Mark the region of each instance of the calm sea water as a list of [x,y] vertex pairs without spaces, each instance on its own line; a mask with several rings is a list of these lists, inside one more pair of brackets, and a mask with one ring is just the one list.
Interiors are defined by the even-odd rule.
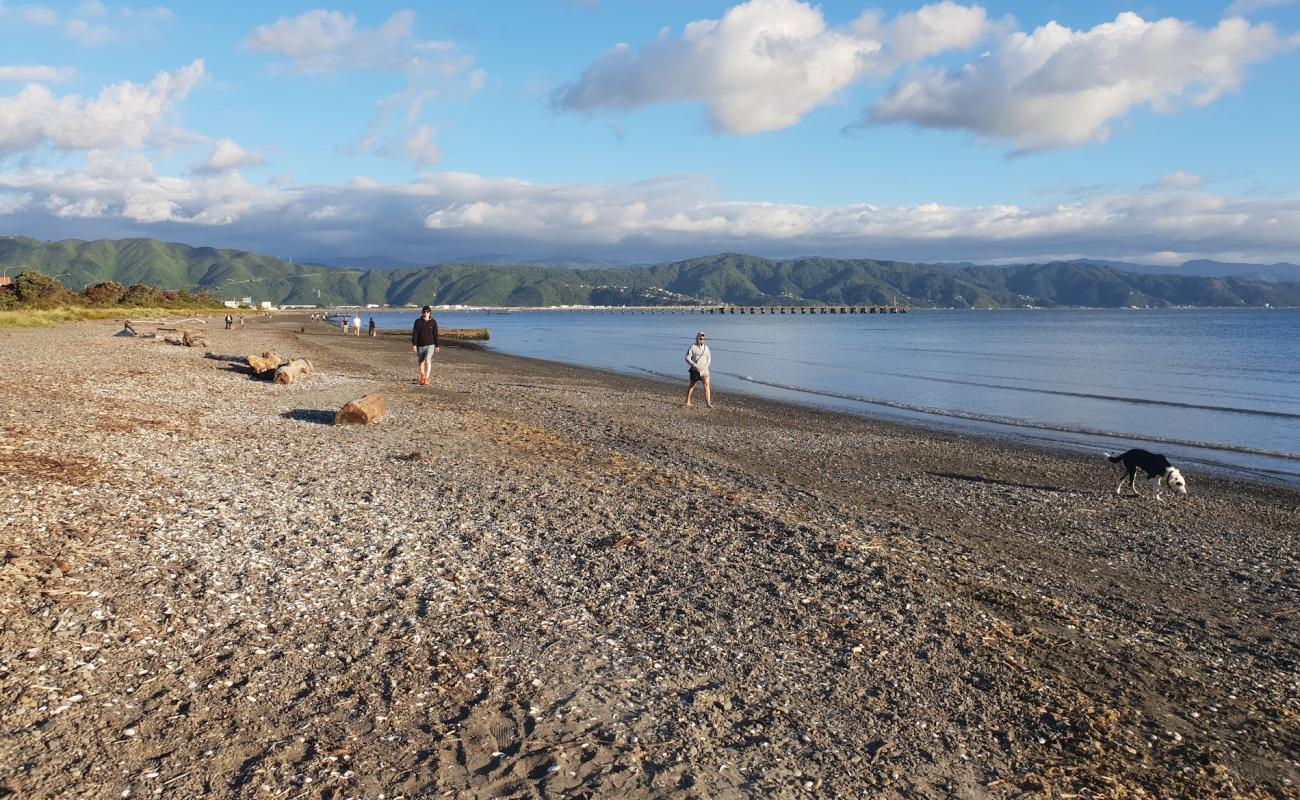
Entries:
[[[684,353],[698,330],[706,330],[713,353],[714,386],[721,402],[736,392],[1087,449],[1122,450],[1135,445],[1167,454],[1177,461],[1297,483],[1300,475],[1300,310],[1183,310],[917,311],[904,315],[734,315],[438,312],[441,327],[488,327],[491,350],[644,375],[685,380]],[[415,314],[375,314],[381,328],[408,328]]]

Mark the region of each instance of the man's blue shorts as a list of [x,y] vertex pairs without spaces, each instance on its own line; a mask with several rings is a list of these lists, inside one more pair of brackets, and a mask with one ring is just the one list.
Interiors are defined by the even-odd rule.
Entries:
[[435,345],[429,345],[427,346],[419,347],[417,352],[418,362],[432,362],[435,351]]

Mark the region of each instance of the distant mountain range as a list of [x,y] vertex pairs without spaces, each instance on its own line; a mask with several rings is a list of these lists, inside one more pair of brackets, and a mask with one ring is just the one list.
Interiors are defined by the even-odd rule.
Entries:
[[[1107,266],[1122,271],[1151,275],[1170,275],[1196,277],[1233,277],[1274,282],[1300,282],[1300,265],[1284,262],[1269,264],[1226,262],[1210,260],[1189,260],[1175,267],[1096,259],[1074,259],[1052,263]],[[980,265],[967,262],[944,264],[961,268],[980,266],[1027,266],[1026,264],[1004,265]]]
[[[535,266],[579,269],[600,268],[625,268],[645,265],[616,260],[566,255],[561,255],[538,258],[529,258],[506,254],[485,253],[440,260],[436,264],[467,264],[498,266]],[[436,265],[432,262],[420,263],[385,257],[342,257],[329,256],[304,259],[303,262],[342,268],[365,269],[415,269]]]
[[1192,270],[1232,269],[1231,276],[1184,275],[1168,268],[1123,269],[1090,260],[1006,266],[944,265],[858,259],[802,258],[777,261],[740,254],[721,254],[653,266],[586,269],[564,267],[469,264],[361,269],[301,263],[234,250],[190,246],[147,239],[42,242],[24,237],[0,237],[0,268],[11,275],[31,269],[56,277],[71,289],[105,281],[208,292],[221,299],[269,300],[278,304],[361,305],[453,304],[503,306],[701,304],[905,304],[915,307],[955,307],[1300,306],[1300,282],[1282,282],[1300,267],[1288,264],[1268,265],[1268,277],[1241,277],[1238,269],[1258,276],[1262,266],[1188,262]]

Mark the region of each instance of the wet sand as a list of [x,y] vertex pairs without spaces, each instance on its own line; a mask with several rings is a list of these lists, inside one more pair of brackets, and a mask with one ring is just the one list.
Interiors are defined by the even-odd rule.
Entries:
[[[207,338],[213,354],[278,353],[310,357],[318,371],[300,386],[274,386],[195,349],[111,336],[117,326],[90,322],[40,331],[0,331],[0,530],[0,696],[0,796],[333,797],[722,797],[1297,796],[1300,750],[1300,491],[1191,473],[1188,498],[1116,497],[1114,465],[1083,457],[719,393],[715,410],[681,407],[685,387],[467,349],[444,348],[429,387],[416,386],[414,357],[402,340],[354,338],[308,320],[281,316],[226,333],[214,317]],[[329,425],[341,404],[375,390],[387,397],[390,415],[367,429]]]

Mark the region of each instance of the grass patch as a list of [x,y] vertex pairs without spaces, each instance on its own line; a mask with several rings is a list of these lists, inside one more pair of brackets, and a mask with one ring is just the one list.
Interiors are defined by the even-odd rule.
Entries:
[[194,308],[128,307],[93,308],[89,307],[60,307],[52,309],[17,309],[0,311],[0,328],[42,328],[68,322],[107,320],[141,319],[148,317],[179,317],[221,313],[225,308],[204,307]]

